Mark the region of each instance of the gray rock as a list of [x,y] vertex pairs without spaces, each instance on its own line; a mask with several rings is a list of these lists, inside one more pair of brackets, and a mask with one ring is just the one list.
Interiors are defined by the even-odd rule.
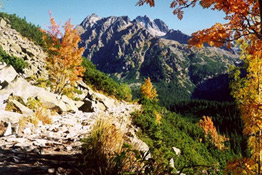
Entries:
[[15,52],[19,53],[23,52],[22,51],[21,47],[17,44],[16,43],[12,43],[11,47],[13,48]]
[[6,27],[7,22],[2,18],[0,20],[0,26],[2,27]]
[[8,84],[8,86],[1,90],[0,91],[0,96],[3,95],[8,94],[12,94],[15,96],[23,97],[24,101],[31,97],[35,98],[35,97],[41,101],[45,107],[50,108],[58,108],[60,113],[61,112],[72,111],[76,111],[78,110],[76,106],[74,101],[68,98],[61,98],[61,97],[42,88],[34,86],[29,83],[24,79],[20,77],[18,77],[13,81]]
[[179,156],[181,154],[181,150],[175,147],[172,147],[173,150],[176,154],[177,155]]
[[4,66],[6,67],[1,66],[0,69],[0,84],[4,82],[5,81],[9,83],[9,82],[13,81],[18,74],[17,73],[13,67],[11,66]]
[[16,123],[18,123],[21,118],[22,118],[22,114],[12,112],[1,110],[0,111],[0,121],[9,122],[13,124]]
[[32,115],[35,113],[33,111],[22,104],[16,100],[9,100],[14,103],[14,105],[23,113],[21,114]]

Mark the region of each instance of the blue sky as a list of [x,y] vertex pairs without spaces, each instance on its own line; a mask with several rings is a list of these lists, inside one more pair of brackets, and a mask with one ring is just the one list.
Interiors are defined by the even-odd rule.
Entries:
[[142,15],[142,16],[146,15],[153,19],[157,18],[161,19],[168,25],[170,29],[177,29],[187,34],[191,34],[191,33],[211,26],[218,22],[224,23],[223,14],[206,9],[202,9],[202,8],[198,6],[194,8],[190,8],[185,11],[184,17],[182,21],[178,20],[177,17],[172,14],[172,10],[169,7],[171,0],[156,0],[156,7],[151,8],[147,5],[140,7],[135,5],[138,0],[1,0],[3,3],[3,7],[0,11],[5,12],[12,14],[14,13],[21,17],[26,17],[27,21],[40,26],[43,27],[49,24],[49,19],[48,10],[52,11],[53,15],[57,22],[62,24],[70,18],[71,18],[73,24],[76,25],[80,23],[86,16],[95,13],[99,16],[103,17],[114,16],[129,16],[132,21],[136,16]]

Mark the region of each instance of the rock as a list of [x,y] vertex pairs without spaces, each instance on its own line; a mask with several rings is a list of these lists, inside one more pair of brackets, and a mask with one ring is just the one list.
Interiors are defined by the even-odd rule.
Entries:
[[4,136],[7,136],[12,134],[12,129],[10,121],[9,123],[8,121],[8,125],[4,134]]
[[0,26],[2,27],[6,27],[7,22],[2,18],[0,20]]
[[40,147],[46,146],[46,145],[48,141],[44,139],[35,139],[33,144],[37,146],[42,146]]
[[32,115],[35,113],[33,111],[22,104],[16,100],[10,100],[10,102],[13,102],[16,107],[23,113],[21,114]]
[[22,50],[19,46],[18,44],[14,43],[10,46],[16,51],[14,52],[21,53],[22,51]]
[[55,173],[55,169],[53,168],[49,168],[48,171],[48,173],[52,174]]
[[181,154],[181,150],[175,147],[172,147],[173,150],[176,154],[177,155],[179,156]]
[[27,127],[27,128],[24,129],[23,132],[25,135],[30,135],[32,133],[31,129]]
[[0,91],[0,96],[6,94],[12,94],[16,96],[22,97],[25,102],[29,97],[31,97],[36,98],[40,100],[44,106],[50,109],[54,108],[58,108],[60,113],[61,112],[72,111],[76,111],[78,110],[76,106],[75,105],[75,101],[72,100],[66,97],[62,98],[56,94],[52,93],[48,91],[43,88],[34,86],[21,77],[17,77],[17,78],[8,84],[8,86],[1,90]]
[[[10,55],[18,57],[23,59],[30,65],[31,69],[27,69],[25,72],[24,76],[27,77],[34,76],[41,77],[45,77],[47,76],[45,66],[45,59],[47,55],[40,46],[36,46],[33,42],[24,37],[18,32],[10,27],[10,25],[2,18],[0,18],[0,44],[5,52]],[[34,64],[30,63],[34,60],[35,60]]]
[[106,109],[111,108],[114,106],[114,100],[110,98],[105,96],[105,95],[98,93],[94,92],[90,95],[90,99],[98,102],[96,103],[98,104],[100,103],[104,105]]
[[170,166],[173,168],[175,168],[174,163],[174,159],[172,157],[170,160]]
[[66,146],[66,148],[69,152],[70,151],[73,149],[72,146],[68,145],[70,146]]
[[63,95],[62,97],[62,101],[67,105],[68,110],[77,111],[78,109],[76,105],[74,104],[76,104],[75,101],[72,100],[67,97],[68,96]]
[[13,67],[11,66],[6,66],[0,69],[0,84],[4,82],[5,81],[9,83],[9,82],[13,81],[18,74],[17,73]]
[[22,117],[22,115],[21,114],[7,111],[1,110],[0,113],[0,121],[9,122],[13,124],[16,123],[20,122],[19,121]]

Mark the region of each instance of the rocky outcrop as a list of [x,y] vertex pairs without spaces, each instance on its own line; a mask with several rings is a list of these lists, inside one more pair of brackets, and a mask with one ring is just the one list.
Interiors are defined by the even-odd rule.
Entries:
[[2,18],[0,18],[0,45],[4,51],[13,56],[24,59],[29,65],[29,67],[25,69],[25,73],[24,76],[26,77],[37,76],[42,77],[46,77],[47,74],[45,68],[45,62],[46,54],[41,47],[36,45],[31,41],[24,37],[10,26],[6,20]]

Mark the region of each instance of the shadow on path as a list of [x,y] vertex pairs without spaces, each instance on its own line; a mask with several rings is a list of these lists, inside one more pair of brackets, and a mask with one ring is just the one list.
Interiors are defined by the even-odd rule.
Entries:
[[57,154],[52,154],[42,155],[38,153],[30,152],[18,151],[14,149],[6,150],[0,148],[0,174],[3,175],[43,175],[47,174],[66,175],[79,175],[83,174],[77,168],[80,161],[79,155],[69,155]]

